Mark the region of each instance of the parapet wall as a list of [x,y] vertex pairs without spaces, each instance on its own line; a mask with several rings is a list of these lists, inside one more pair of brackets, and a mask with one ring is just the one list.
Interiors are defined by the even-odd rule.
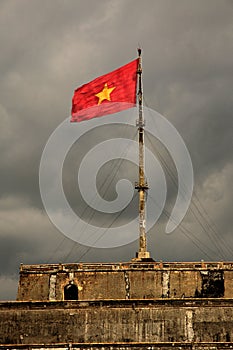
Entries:
[[98,301],[86,302],[82,301],[52,302],[6,302],[0,303],[0,344],[50,344],[63,343],[92,344],[93,349],[97,344],[125,344],[146,343],[150,344],[161,343],[211,343],[225,342],[229,343],[233,341],[233,299],[189,299],[185,300],[169,299],[161,299],[157,300],[140,300]]
[[125,343],[117,343],[119,344],[107,343],[92,344],[88,343],[67,343],[47,344],[43,344],[15,345],[9,345],[5,346],[0,344],[0,349],[9,350],[73,350],[84,350],[82,349],[91,350],[143,350],[141,349],[150,350],[172,350],[176,349],[181,350],[228,350],[232,348],[233,343],[185,343],[147,343],[144,342],[135,344]]
[[[57,264],[35,265],[21,265],[19,286],[17,300],[27,301],[30,300],[65,300],[69,299],[86,300],[94,300],[135,299],[174,298],[201,298],[205,297],[222,298],[233,298],[233,263],[206,263],[202,262],[198,263],[163,263],[149,262],[137,263],[132,261],[128,263],[90,264]],[[77,291],[75,297],[69,296],[69,291],[75,290],[76,287]],[[66,287],[68,296],[66,298]]]

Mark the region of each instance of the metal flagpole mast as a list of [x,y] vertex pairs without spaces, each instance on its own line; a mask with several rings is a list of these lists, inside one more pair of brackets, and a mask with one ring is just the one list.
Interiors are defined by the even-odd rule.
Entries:
[[139,240],[139,250],[137,254],[137,258],[140,259],[150,258],[150,254],[147,250],[146,227],[145,202],[145,196],[148,189],[148,185],[145,179],[144,164],[144,126],[145,126],[143,114],[143,103],[142,80],[142,65],[141,50],[139,47],[138,52],[138,68],[137,72],[138,78],[138,96],[139,118],[137,121],[138,132],[139,152],[139,181],[135,184],[135,189],[137,189],[139,193],[139,231],[140,235]]

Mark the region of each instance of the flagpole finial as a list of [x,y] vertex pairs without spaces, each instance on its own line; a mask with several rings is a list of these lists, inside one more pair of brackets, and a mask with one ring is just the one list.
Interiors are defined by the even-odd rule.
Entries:
[[140,58],[142,50],[140,47],[139,47],[138,50],[138,54]]

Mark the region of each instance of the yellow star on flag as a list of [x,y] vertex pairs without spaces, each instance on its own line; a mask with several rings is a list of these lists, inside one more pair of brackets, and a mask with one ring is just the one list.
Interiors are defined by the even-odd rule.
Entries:
[[99,106],[102,102],[102,101],[106,100],[111,101],[110,95],[115,88],[116,87],[108,88],[108,86],[106,82],[103,89],[103,90],[97,94],[95,94],[99,99],[98,104]]

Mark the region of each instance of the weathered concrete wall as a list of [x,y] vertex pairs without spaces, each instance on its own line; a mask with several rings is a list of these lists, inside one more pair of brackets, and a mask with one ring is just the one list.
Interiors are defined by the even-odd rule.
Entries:
[[0,344],[35,344],[68,343],[131,343],[182,342],[233,342],[233,300],[221,299],[161,299],[159,300],[146,300],[98,301],[86,302],[82,301],[72,302],[6,302],[0,303]]
[[78,288],[78,300],[122,299],[143,299],[164,298],[219,297],[233,298],[233,265],[220,263],[167,263],[165,264],[153,262],[141,263],[128,262],[130,263],[106,264],[64,264],[42,265],[25,265],[21,266],[18,294],[17,300],[64,300],[64,289],[70,282]]
[[226,270],[228,271],[224,271],[224,278],[225,292],[224,296],[227,298],[232,298],[233,296],[232,297],[233,291],[233,270]]
[[233,343],[184,343],[140,343],[136,344],[122,343],[114,344],[110,343],[106,344],[106,343],[95,344],[95,345],[87,343],[86,344],[70,343],[62,343],[58,344],[52,344],[48,345],[42,344],[34,345],[36,344],[24,345],[16,345],[1,346],[0,344],[0,349],[9,350],[34,350],[38,349],[43,350],[79,350],[83,349],[94,350],[143,350],[141,349],[150,350],[172,350],[176,349],[183,350],[228,350],[232,348]]
[[49,298],[49,283],[50,275],[48,274],[43,273],[39,273],[37,274],[22,274],[20,277],[20,299],[23,300],[48,300]]
[[124,272],[107,271],[101,272],[95,271],[91,271],[85,272],[83,271],[73,272],[73,276],[70,276],[70,273],[65,272],[61,272],[57,274],[56,288],[56,300],[64,300],[64,287],[68,284],[70,280],[78,287],[78,300],[108,299],[125,299],[126,296]]

